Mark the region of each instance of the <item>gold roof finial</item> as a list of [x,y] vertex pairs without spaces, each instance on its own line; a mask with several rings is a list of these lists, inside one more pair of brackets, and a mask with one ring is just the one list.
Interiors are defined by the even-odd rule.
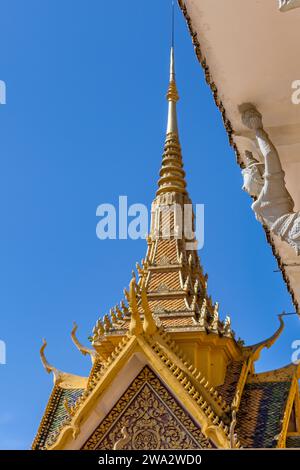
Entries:
[[129,332],[131,336],[138,336],[143,333],[143,328],[140,316],[138,309],[138,306],[136,294],[136,281],[135,277],[132,277],[130,284],[129,295],[129,305],[131,316],[131,318],[129,328]]
[[141,303],[143,310],[144,316],[143,329],[145,333],[151,336],[157,331],[157,326],[152,314],[152,312],[150,309],[148,301],[146,288],[145,285],[145,281],[144,281],[141,287]]
[[47,360],[44,352],[47,345],[47,343],[45,339],[43,339],[43,343],[40,349],[40,357],[43,365],[47,373],[53,373],[54,383],[58,383],[61,379],[62,375],[62,372],[60,371],[55,367],[50,364]]
[[82,345],[78,339],[76,335],[77,330],[78,328],[78,324],[77,326],[76,322],[73,322],[73,328],[71,332],[71,337],[73,342],[79,351],[84,355],[89,355],[93,364],[95,362],[96,356],[97,355],[96,350],[88,348]]

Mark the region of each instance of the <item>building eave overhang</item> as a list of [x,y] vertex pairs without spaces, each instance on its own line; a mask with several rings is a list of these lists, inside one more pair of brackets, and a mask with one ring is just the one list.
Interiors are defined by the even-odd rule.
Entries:
[[[292,82],[298,79],[298,53],[296,45],[299,41],[299,33],[300,9],[285,13],[280,12],[275,0],[259,0],[255,2],[241,2],[237,0],[222,2],[218,0],[177,0],[185,17],[197,57],[204,71],[206,82],[210,87],[216,104],[221,113],[224,125],[228,135],[230,144],[235,152],[237,162],[242,169],[245,165],[243,158],[244,151],[250,144],[255,155],[255,146],[250,135],[240,122],[239,106],[243,103],[250,102],[256,104],[263,116],[267,130],[279,151],[282,165],[286,175],[287,187],[295,202],[295,210],[300,210],[300,195],[298,189],[298,183],[300,176],[300,107],[292,104]],[[296,309],[300,314],[300,261],[294,250],[264,227],[267,240],[271,246]],[[255,23],[255,31],[251,26]]]

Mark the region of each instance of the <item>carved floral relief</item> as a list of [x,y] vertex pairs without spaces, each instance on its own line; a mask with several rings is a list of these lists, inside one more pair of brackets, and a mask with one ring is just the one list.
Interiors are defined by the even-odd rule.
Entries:
[[206,439],[197,425],[149,368],[145,367],[106,417],[87,441],[83,448],[88,450],[97,449],[107,450],[111,449],[126,450],[188,449],[211,448],[211,443]]

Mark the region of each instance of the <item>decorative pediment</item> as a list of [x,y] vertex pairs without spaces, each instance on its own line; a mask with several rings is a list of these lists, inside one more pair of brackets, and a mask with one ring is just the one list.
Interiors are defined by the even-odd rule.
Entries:
[[94,450],[99,449],[104,450],[115,449],[122,450],[191,449],[211,448],[212,444],[203,435],[200,428],[180,405],[150,368],[146,366],[131,384],[127,390],[89,438],[83,447],[84,450]]

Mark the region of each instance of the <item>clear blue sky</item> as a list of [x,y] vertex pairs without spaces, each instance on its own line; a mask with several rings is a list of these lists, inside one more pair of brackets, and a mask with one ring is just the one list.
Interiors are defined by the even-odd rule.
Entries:
[[[133,0],[129,2],[96,0],[2,0],[0,7],[1,79],[7,83],[7,104],[0,107],[0,202],[1,206],[0,337],[7,345],[7,365],[0,367],[0,448],[29,448],[52,387],[52,377],[46,374],[40,362],[39,352],[42,336],[48,340],[47,357],[59,369],[80,374],[88,374],[89,360],[80,355],[71,342],[70,335],[73,319],[79,323],[79,337],[85,342],[97,318],[121,299],[123,288],[128,285],[132,269],[145,253],[145,241],[99,241],[96,236],[96,207],[103,202],[116,203],[119,195],[127,195],[130,203],[141,202],[149,205],[154,196],[163,146],[167,111],[165,97],[168,79],[170,24],[170,0]],[[209,290],[215,300],[219,300],[222,315],[231,313],[234,330],[249,344],[270,336],[278,326],[277,313],[294,310],[280,273],[275,273],[277,265],[260,224],[256,222],[250,207],[251,201],[241,189],[242,179],[220,117],[195,56],[185,23],[177,8],[176,15],[176,50],[177,78],[181,99],[178,106],[181,139],[189,192],[195,203],[204,203],[206,211],[205,246],[200,255],[205,269],[209,274]],[[279,343],[263,355],[258,370],[271,369],[290,362],[292,340],[300,338],[300,321],[292,316]]]

